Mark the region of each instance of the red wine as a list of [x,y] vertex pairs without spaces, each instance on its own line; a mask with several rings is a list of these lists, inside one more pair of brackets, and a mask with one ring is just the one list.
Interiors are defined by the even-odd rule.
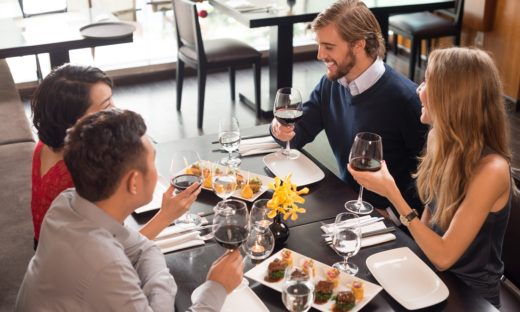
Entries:
[[380,170],[381,166],[381,165],[380,161],[372,158],[366,157],[356,157],[351,160],[350,163],[353,169],[357,170],[358,171],[376,171]]
[[291,125],[298,121],[302,116],[304,111],[295,109],[287,108],[280,108],[282,109],[277,109],[274,114],[274,115],[279,122],[285,125]]
[[175,188],[180,190],[184,190],[193,184],[197,182],[201,183],[201,177],[196,175],[190,174],[183,174],[175,177],[171,179],[171,183]]
[[235,249],[239,247],[246,240],[248,235],[247,230],[243,226],[233,225],[226,225],[219,228],[215,231],[214,236],[215,240],[223,247],[227,249]]

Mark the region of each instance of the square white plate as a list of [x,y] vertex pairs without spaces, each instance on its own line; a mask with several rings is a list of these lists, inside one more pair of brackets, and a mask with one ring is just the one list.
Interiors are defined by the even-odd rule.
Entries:
[[262,157],[264,163],[270,171],[281,179],[284,179],[289,173],[292,174],[291,182],[299,186],[307,185],[322,180],[325,176],[324,172],[306,156],[302,152],[297,159],[290,159],[278,156],[275,152]]
[[408,310],[414,310],[424,308],[441,302],[447,298],[449,294],[449,290],[439,277],[415,254],[406,246],[401,248],[393,249],[374,254],[367,258],[366,263],[370,271],[376,279],[393,298]]
[[[334,293],[344,290],[350,290],[351,283],[355,280],[363,282],[364,288],[364,298],[360,301],[356,301],[356,304],[352,310],[352,312],[360,310],[382,290],[380,286],[342,272],[341,271],[339,285],[334,291]],[[276,258],[281,259],[281,254],[282,250],[268,258],[252,269],[245,273],[245,276],[280,292],[281,294],[283,280],[274,283],[265,281],[265,277],[267,273],[267,266]],[[315,260],[313,260],[316,271],[316,282],[326,279],[326,273],[331,267]],[[292,250],[293,265],[299,266],[306,259],[311,259],[293,251]],[[319,305],[315,303],[311,306],[321,311],[332,311],[333,301],[329,300],[327,303]]]

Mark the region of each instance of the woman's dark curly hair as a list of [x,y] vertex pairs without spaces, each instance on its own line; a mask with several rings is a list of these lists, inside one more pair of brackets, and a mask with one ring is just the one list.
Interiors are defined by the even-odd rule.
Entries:
[[64,146],[64,161],[70,173],[78,194],[89,201],[94,202],[109,198],[115,191],[119,184],[122,177],[130,170],[136,169],[146,175],[148,169],[146,157],[147,157],[146,148],[143,143],[142,138],[146,131],[146,126],[141,116],[134,112],[115,108],[93,113],[83,118],[68,131]]
[[53,70],[42,82],[37,89],[31,102],[31,107],[33,118],[33,124],[37,130],[39,139],[45,144],[55,150],[59,150],[63,147],[66,130],[76,123],[79,118],[83,116],[91,105],[90,98],[90,92],[92,85],[102,82],[113,88],[113,81],[101,70],[95,67],[87,66],[79,66],[66,64]]

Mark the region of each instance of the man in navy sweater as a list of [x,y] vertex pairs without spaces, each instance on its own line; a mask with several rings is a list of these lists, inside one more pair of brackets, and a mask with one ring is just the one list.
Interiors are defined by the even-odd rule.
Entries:
[[[411,175],[416,169],[418,156],[424,145],[427,128],[420,123],[421,107],[415,84],[382,62],[385,52],[384,42],[377,20],[363,2],[356,0],[342,0],[334,3],[331,7],[319,14],[312,24],[319,46],[317,58],[325,63],[327,71],[310,95],[310,99],[304,103],[304,114],[295,126],[283,126],[274,118],[271,125],[271,132],[274,138],[282,142],[290,140],[292,147],[299,148],[312,141],[324,129],[340,170],[342,180],[355,187],[359,187],[346,169],[349,153],[356,134],[360,132],[371,132],[381,135],[383,142],[383,155],[391,173],[395,178],[397,185],[411,206],[422,212],[423,208],[416,194],[414,182]],[[366,192],[363,198],[381,210],[390,206],[387,200],[371,192]],[[386,215],[385,210],[379,211]]]

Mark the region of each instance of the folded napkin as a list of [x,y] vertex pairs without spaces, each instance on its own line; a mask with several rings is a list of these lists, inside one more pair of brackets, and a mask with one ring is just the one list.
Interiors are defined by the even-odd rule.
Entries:
[[226,5],[230,7],[238,10],[251,9],[255,8],[255,5],[250,2],[246,0],[230,0],[226,2]]
[[266,136],[264,137],[248,139],[241,140],[240,146],[239,148],[239,152],[241,156],[246,156],[258,154],[263,154],[270,153],[276,151],[280,149],[280,145],[270,136]]
[[200,231],[194,231],[176,236],[156,239],[154,242],[161,250],[164,253],[166,253],[186,248],[205,244],[204,240],[200,239]]
[[[374,245],[397,239],[395,235],[390,233],[384,233],[386,234],[377,235],[366,237],[361,239],[361,247],[365,247]],[[386,225],[381,221],[374,223],[370,224],[361,227],[361,232],[364,233],[382,229],[386,228]],[[323,225],[322,228],[327,227],[325,233],[332,233],[333,229],[333,224]],[[332,236],[324,237],[326,242],[332,242]],[[369,217],[367,220],[372,218]],[[352,225],[352,223],[349,224]]]

